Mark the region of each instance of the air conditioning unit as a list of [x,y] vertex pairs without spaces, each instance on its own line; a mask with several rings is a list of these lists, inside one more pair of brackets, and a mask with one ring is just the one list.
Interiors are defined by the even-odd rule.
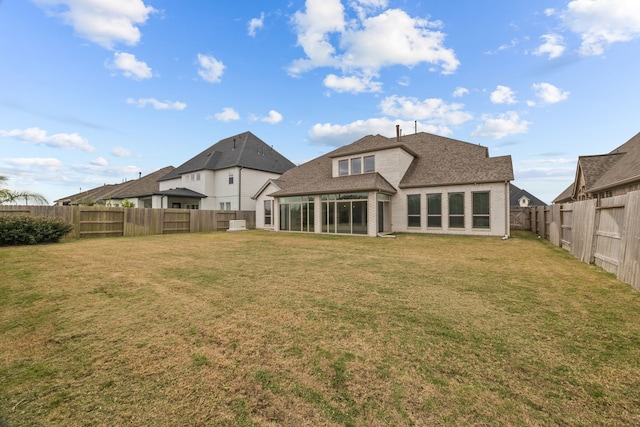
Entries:
[[242,231],[247,230],[246,225],[246,220],[230,220],[229,223],[229,227],[228,231]]

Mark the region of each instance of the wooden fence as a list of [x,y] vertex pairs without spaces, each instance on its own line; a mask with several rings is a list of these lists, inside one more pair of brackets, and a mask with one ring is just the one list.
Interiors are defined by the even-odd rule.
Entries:
[[66,238],[137,236],[160,234],[222,231],[229,229],[229,220],[245,220],[248,228],[255,228],[255,211],[224,211],[172,209],[124,208],[69,206],[0,206],[0,215],[13,214],[26,214],[50,217],[58,217],[74,225],[74,229]]
[[625,195],[602,199],[598,205],[597,200],[593,200],[542,207],[522,208],[512,213],[512,220],[516,214],[524,216],[513,228],[530,230],[545,238],[555,245],[565,249],[584,262],[597,265],[607,271],[616,274],[617,278],[640,291],[640,190]]

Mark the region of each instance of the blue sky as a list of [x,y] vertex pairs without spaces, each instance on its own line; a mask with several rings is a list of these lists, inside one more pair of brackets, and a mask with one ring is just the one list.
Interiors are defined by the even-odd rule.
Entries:
[[490,156],[512,155],[516,185],[549,202],[573,181],[577,156],[610,152],[640,131],[640,3],[636,0],[443,1],[345,0],[230,1],[106,0],[0,0],[0,175],[7,176],[9,189],[38,191],[50,201],[101,185],[121,182],[169,165],[177,166],[219,140],[249,130],[298,165],[368,134],[394,135],[396,123],[407,133],[425,131],[489,147]]

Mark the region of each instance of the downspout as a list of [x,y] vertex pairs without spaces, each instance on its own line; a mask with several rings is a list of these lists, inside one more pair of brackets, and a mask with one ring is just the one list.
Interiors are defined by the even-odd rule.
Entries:
[[239,170],[238,183],[239,188],[238,191],[238,210],[241,211],[241,195],[242,175],[242,171],[243,167],[240,166]]
[[509,202],[510,204],[509,189],[509,181],[505,181],[505,232],[505,236],[511,237],[510,236],[510,226],[509,222],[510,218],[510,207]]

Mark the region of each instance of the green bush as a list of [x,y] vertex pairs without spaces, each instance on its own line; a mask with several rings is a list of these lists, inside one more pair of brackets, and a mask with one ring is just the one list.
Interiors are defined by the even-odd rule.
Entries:
[[38,216],[22,215],[2,215],[0,218],[0,245],[24,245],[56,242],[73,229],[73,225],[59,218],[54,218]]

